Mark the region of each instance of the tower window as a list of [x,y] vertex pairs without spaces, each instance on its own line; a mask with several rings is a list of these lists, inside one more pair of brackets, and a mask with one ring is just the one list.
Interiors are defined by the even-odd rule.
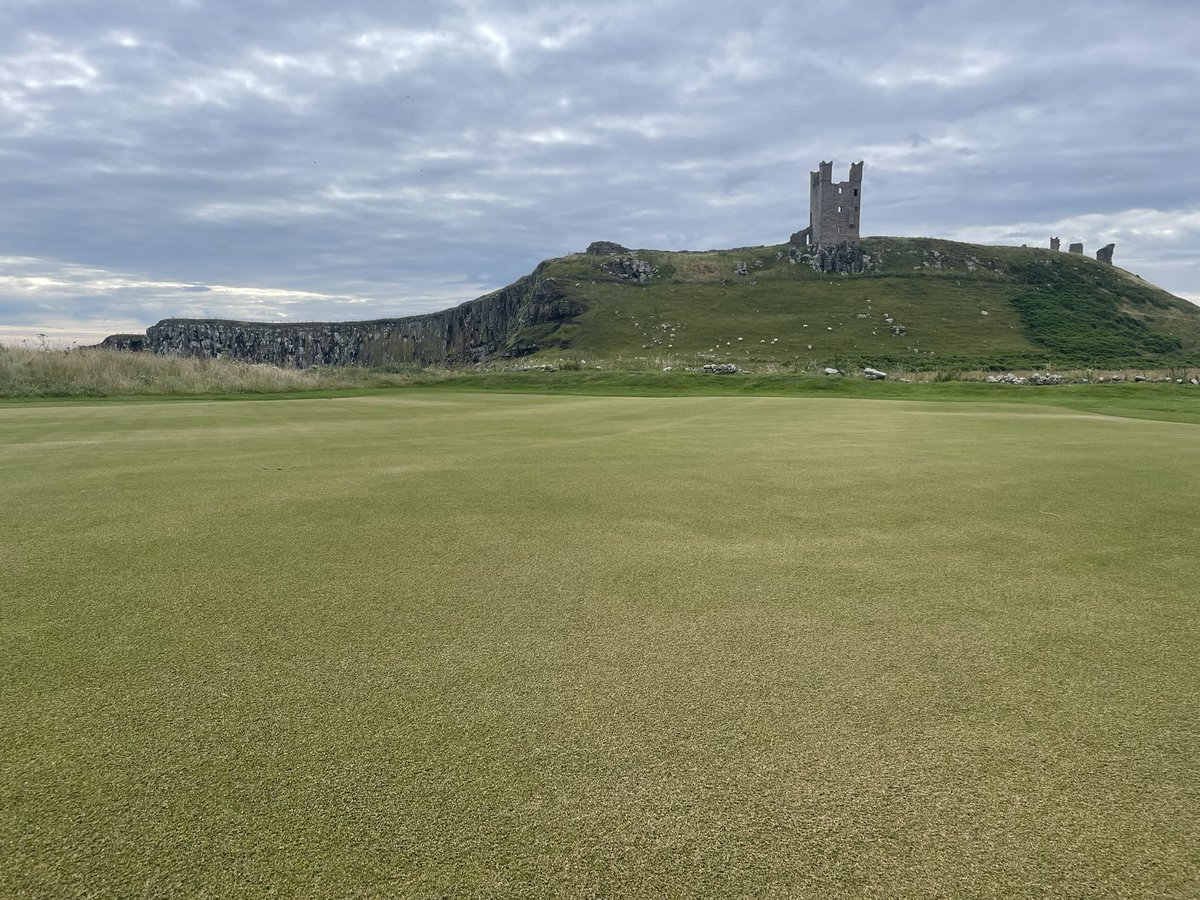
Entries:
[[859,190],[858,189],[854,189],[853,192],[853,196],[857,197],[859,192]]

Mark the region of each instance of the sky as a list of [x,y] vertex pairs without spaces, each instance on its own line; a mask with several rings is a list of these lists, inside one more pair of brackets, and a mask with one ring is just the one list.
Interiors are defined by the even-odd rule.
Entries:
[[1187,2],[913,2],[604,0],[275,0],[5,0],[0,6],[0,341],[70,346],[180,316],[299,321],[392,317],[442,309],[505,286],[545,259],[580,251],[597,239],[637,248],[704,249],[779,243],[808,222],[807,173],[829,159],[841,181],[851,161],[865,160],[861,232],[1048,247],[1052,234],[1094,250],[1113,240],[1116,264],[1200,303],[1200,7]]

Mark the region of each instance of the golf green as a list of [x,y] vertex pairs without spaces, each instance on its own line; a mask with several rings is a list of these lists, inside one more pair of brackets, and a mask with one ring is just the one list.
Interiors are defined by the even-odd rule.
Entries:
[[1200,426],[1021,405],[731,397],[617,398],[404,391],[366,397],[272,401],[63,403],[0,408],[0,895],[18,897],[697,897],[1193,897],[1200,894]]

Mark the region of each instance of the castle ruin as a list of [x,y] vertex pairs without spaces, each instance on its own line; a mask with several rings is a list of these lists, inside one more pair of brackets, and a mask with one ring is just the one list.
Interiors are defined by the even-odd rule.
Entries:
[[810,226],[792,236],[792,243],[797,246],[817,248],[824,246],[833,246],[844,243],[857,245],[860,237],[860,217],[863,162],[850,164],[848,181],[836,183],[832,181],[832,162],[821,161],[817,170],[810,173]]
[[825,272],[854,273],[863,271],[865,259],[860,246],[860,220],[863,162],[851,163],[848,181],[836,183],[832,181],[832,162],[821,161],[817,170],[810,173],[810,219],[808,227],[792,235],[790,240],[793,260],[809,263],[815,270]]
[[[1112,265],[1112,259],[1115,248],[1115,243],[1110,243],[1096,250],[1096,259],[1101,262]],[[1084,246],[1082,242],[1076,242],[1069,245],[1068,252],[1074,254],[1084,254]],[[1061,245],[1059,237],[1052,237],[1050,240],[1050,248],[1055,251],[1059,250]]]

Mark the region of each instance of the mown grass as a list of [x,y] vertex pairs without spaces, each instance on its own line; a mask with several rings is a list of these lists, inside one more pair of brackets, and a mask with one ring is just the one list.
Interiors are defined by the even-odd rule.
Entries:
[[1199,666],[1193,517],[1200,498],[1195,425],[1104,417],[1042,406],[764,397],[586,397],[440,390],[283,402],[30,403],[0,409],[0,703],[0,896],[536,896],[1187,897],[1200,886]]

